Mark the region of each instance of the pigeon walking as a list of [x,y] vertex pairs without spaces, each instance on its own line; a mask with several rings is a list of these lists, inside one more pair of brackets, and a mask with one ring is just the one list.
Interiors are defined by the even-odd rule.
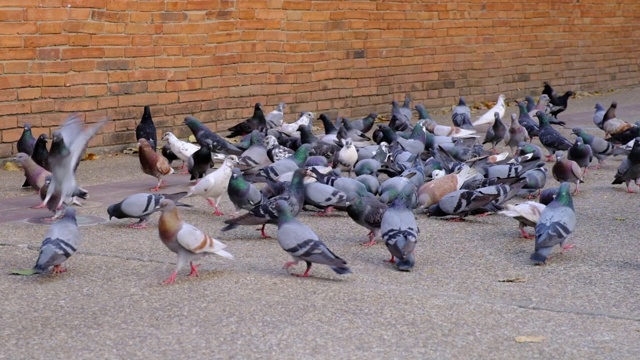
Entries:
[[494,114],[494,121],[491,127],[487,131],[485,138],[482,144],[489,143],[492,145],[492,150],[495,154],[496,152],[495,146],[500,142],[503,141],[505,136],[507,132],[507,128],[502,122],[500,118],[500,114],[496,111]]
[[226,138],[232,138],[238,136],[242,136],[250,133],[254,130],[262,131],[266,129],[267,125],[266,119],[262,110],[261,103],[257,102],[254,107],[254,112],[251,118],[249,118],[240,123],[233,126],[227,130],[231,132]]
[[364,227],[369,230],[368,237],[369,241],[361,245],[370,246],[375,245],[375,237],[379,234],[382,218],[388,207],[385,203],[381,202],[376,196],[364,195],[354,193],[350,193],[347,197],[347,201],[349,204],[347,207],[347,213],[352,220],[357,224]]
[[560,182],[567,182],[576,184],[576,188],[574,194],[579,194],[579,185],[583,180],[583,172],[579,165],[574,161],[566,159],[563,151],[559,151],[555,153],[556,157],[556,162],[552,168],[552,174],[555,179]]
[[539,135],[539,139],[543,146],[549,151],[549,155],[547,155],[547,161],[551,161],[552,158],[556,151],[565,151],[569,149],[573,144],[569,141],[550,125],[547,116],[544,112],[538,111],[536,114],[539,120],[539,127],[540,131]]
[[411,200],[411,192],[404,188],[385,212],[382,218],[380,229],[382,237],[388,250],[391,254],[391,258],[388,262],[395,263],[397,269],[401,271],[410,271],[415,265],[414,251],[417,243],[419,230],[417,224],[416,219],[412,211]]
[[560,245],[564,251],[573,247],[573,245],[564,245],[567,238],[575,230],[576,222],[576,215],[573,206],[569,183],[562,183],[554,200],[548,204],[541,214],[535,229],[536,236],[535,247],[535,252],[531,256],[531,260],[537,265],[544,264],[551,252],[554,246]]
[[284,268],[288,269],[292,266],[296,265],[299,261],[305,261],[307,266],[305,271],[302,275],[294,274],[295,276],[308,277],[313,263],[327,265],[335,272],[340,275],[347,274],[352,272],[345,261],[332,252],[318,237],[309,227],[297,220],[291,212],[290,207],[285,200],[278,200],[274,206],[277,213],[277,221],[278,227],[277,236],[280,246],[295,259],[285,263]]
[[527,142],[532,141],[526,129],[519,122],[517,118],[516,114],[511,114],[511,124],[505,136],[504,141],[505,145],[509,146],[511,150],[511,153],[515,156],[517,148],[521,142]]
[[486,124],[492,124],[495,120],[495,113],[498,112],[500,120],[503,118],[506,111],[505,96],[504,94],[499,95],[497,103],[489,110],[480,117],[474,122],[472,124],[474,127],[479,125]]
[[139,159],[142,171],[146,174],[154,177],[158,179],[157,187],[150,189],[153,191],[158,191],[164,182],[163,177],[174,173],[174,169],[169,164],[166,158],[154,151],[149,143],[146,139],[142,138],[138,141],[139,153]]
[[608,156],[615,155],[620,151],[615,145],[608,141],[599,137],[589,134],[580,128],[575,128],[571,130],[575,135],[581,138],[585,144],[590,146],[592,150],[593,156],[598,159],[598,164],[596,167],[596,169],[600,167],[605,161]]
[[206,198],[210,206],[215,208],[214,216],[219,216],[224,215],[219,208],[221,196],[226,193],[232,173],[233,168],[238,161],[238,158],[234,155],[228,155],[225,159],[221,167],[212,172],[203,178],[195,185],[190,187],[186,197],[190,197],[196,195]]
[[523,238],[528,239],[535,238],[535,235],[531,235],[525,231],[525,227],[536,227],[542,212],[546,206],[538,202],[532,201],[528,201],[524,203],[515,205],[511,204],[505,204],[505,210],[498,212],[501,214],[513,218],[519,222],[519,230]]
[[237,213],[240,209],[249,210],[257,206],[262,204],[266,201],[265,197],[255,185],[247,181],[242,175],[242,174],[239,168],[233,168],[227,191],[230,200],[234,205]]
[[593,152],[591,146],[585,143],[581,137],[577,137],[574,143],[568,151],[568,159],[576,162],[581,169],[583,170],[583,174],[586,176],[588,168],[593,158]]
[[15,161],[23,168],[26,179],[26,183],[34,189],[38,191],[44,185],[46,177],[51,175],[51,173],[37,164],[30,158],[28,154],[20,152],[15,157]]
[[141,229],[147,227],[147,221],[150,215],[156,211],[161,200],[165,199],[169,199],[175,202],[177,206],[182,206],[191,207],[191,205],[178,203],[178,201],[186,195],[186,192],[179,192],[181,193],[169,194],[159,194],[139,193],[128,196],[118,203],[110,205],[107,209],[110,221],[114,217],[118,219],[129,218],[139,219],[139,221],[128,226],[130,228]]
[[198,265],[193,262],[206,255],[215,254],[229,259],[233,259],[233,255],[224,250],[226,245],[206,234],[194,226],[183,221],[180,217],[178,211],[174,202],[168,199],[164,199],[160,201],[158,208],[161,213],[158,225],[159,235],[162,242],[173,252],[177,254],[178,259],[175,270],[168,279],[163,282],[165,284],[174,284],[178,272],[186,263],[190,263],[191,268],[190,277],[199,276]]
[[640,179],[640,136],[634,140],[633,146],[630,152],[626,158],[620,164],[615,176],[614,180],[611,184],[620,184],[624,182],[626,185],[628,193],[634,193],[629,186],[630,182],[634,181],[637,186]]
[[206,127],[195,118],[191,116],[187,116],[184,120],[184,124],[187,125],[192,132],[200,146],[205,146],[207,139],[211,141],[212,148],[212,152],[227,155],[234,155],[238,156],[243,152],[240,149],[226,141],[226,140]]

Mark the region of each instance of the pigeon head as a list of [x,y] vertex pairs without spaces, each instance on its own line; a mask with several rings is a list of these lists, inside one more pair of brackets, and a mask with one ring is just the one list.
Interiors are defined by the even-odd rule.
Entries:
[[559,188],[549,188],[540,192],[539,197],[539,202],[544,205],[548,205],[550,202],[554,200],[558,192]]
[[30,157],[28,154],[24,153],[17,153],[14,159],[16,161],[21,165],[25,163]]
[[30,131],[31,129],[31,125],[29,123],[25,123],[24,126],[24,130],[26,131]]
[[569,207],[573,209],[572,196],[571,198],[570,187],[570,183],[566,182],[563,182],[560,186],[558,190],[558,192],[554,200],[555,201],[567,207]]
[[292,219],[293,217],[289,208],[289,206],[286,201],[282,200],[277,200],[274,207],[278,215],[278,220],[280,221],[284,221]]
[[59,131],[54,131],[52,134],[52,142],[50,150],[50,153],[56,155],[64,155],[68,153],[69,151],[64,142],[64,139],[61,132]]
[[234,179],[234,180],[239,178],[242,177],[241,169],[233,167],[232,172],[231,178]]
[[175,204],[172,200],[168,199],[162,199],[158,204],[155,210],[163,212],[172,210],[175,208]]
[[466,106],[466,101],[465,103],[464,97],[460,97],[459,99],[458,106]]
[[66,207],[64,211],[64,215],[62,216],[61,221],[71,221],[75,224],[77,224],[76,211],[73,207]]
[[38,140],[42,141],[46,141],[44,142],[48,141],[48,136],[46,134],[42,134],[38,136]]
[[228,167],[232,167],[240,161],[236,155],[230,155],[226,157],[224,161],[224,165]]
[[163,136],[162,140],[163,139],[165,141],[169,141],[171,138],[171,140],[176,137],[175,136],[172,132],[166,132]]

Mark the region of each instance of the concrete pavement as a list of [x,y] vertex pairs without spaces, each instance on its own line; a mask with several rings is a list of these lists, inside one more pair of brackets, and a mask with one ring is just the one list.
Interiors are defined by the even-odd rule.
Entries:
[[[516,221],[497,215],[453,223],[417,214],[420,231],[415,271],[401,274],[382,262],[389,254],[383,244],[363,249],[367,231],[342,214],[322,218],[304,212],[299,218],[315,230],[334,252],[348,261],[354,273],[340,278],[327,267],[313,266],[309,280],[293,277],[280,267],[290,259],[274,239],[262,240],[253,226],[220,233],[223,218],[214,217],[204,198],[188,199],[194,209],[180,209],[183,218],[226,243],[235,260],[210,257],[202,261],[200,278],[187,278],[184,268],[173,287],[160,285],[173,269],[176,258],[158,239],[155,214],[146,230],[127,229],[132,220],[117,220],[81,228],[84,240],[79,250],[67,263],[67,274],[25,277],[7,275],[10,269],[33,267],[46,227],[27,223],[25,219],[47,215],[47,211],[26,209],[38,201],[32,191],[19,189],[24,177],[18,172],[0,171],[0,291],[4,305],[0,315],[0,338],[5,342],[0,357],[10,359],[56,357],[91,358],[355,358],[412,358],[573,359],[596,358],[635,359],[640,353],[640,264],[637,219],[640,195],[626,194],[623,185],[609,185],[622,158],[615,158],[600,169],[591,171],[574,203],[578,218],[577,229],[569,241],[577,248],[552,258],[547,265],[538,267],[529,264],[534,241],[519,238]],[[137,156],[118,155],[81,163],[77,181],[92,194],[86,207],[78,209],[79,215],[106,217],[106,206],[131,193],[147,191],[156,181],[139,170]],[[593,105],[618,100],[618,116],[631,122],[640,119],[640,88],[572,99],[568,112],[560,116],[570,128],[579,124],[600,135],[591,122]],[[165,192],[183,191],[188,185],[187,175],[172,175]],[[231,214],[232,206],[225,197],[221,210]],[[448,114],[436,114],[440,123],[449,124]],[[515,342],[520,335],[540,342]],[[275,236],[275,226],[267,225],[267,233]],[[547,187],[558,185],[550,177]],[[292,271],[303,272],[302,263]]]

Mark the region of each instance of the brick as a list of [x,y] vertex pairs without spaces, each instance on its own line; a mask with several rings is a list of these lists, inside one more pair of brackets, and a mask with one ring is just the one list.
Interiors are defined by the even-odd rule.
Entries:
[[41,94],[41,88],[23,88],[18,90],[18,99],[21,100],[31,100],[35,99],[40,98]]
[[129,83],[123,83],[111,84],[107,87],[110,95],[114,95],[133,94],[145,92],[147,91],[147,82],[133,82]]
[[66,48],[62,49],[61,58],[62,60],[69,59],[95,58],[104,57],[105,52],[103,48]]
[[31,101],[31,113],[37,113],[53,111],[55,106],[55,101],[51,99],[45,99],[41,100]]
[[[17,102],[13,103],[8,103],[0,104],[0,116],[8,115],[13,114],[25,114],[30,112],[30,106],[29,102]],[[5,141],[4,136],[4,131],[3,134],[3,141]]]
[[158,98],[157,94],[151,93],[145,93],[147,94],[124,95],[118,96],[118,100],[119,106],[144,106],[158,103]]

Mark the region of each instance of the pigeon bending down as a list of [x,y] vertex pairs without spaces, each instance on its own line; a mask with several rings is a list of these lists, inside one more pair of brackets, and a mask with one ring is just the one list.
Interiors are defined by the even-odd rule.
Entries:
[[166,158],[154,151],[149,143],[146,139],[142,138],[138,141],[139,153],[139,159],[142,171],[146,174],[154,177],[158,179],[157,187],[150,189],[153,191],[159,191],[160,188],[164,181],[163,177],[174,173],[174,169],[169,164]]
[[265,202],[266,198],[254,184],[247,181],[242,175],[241,171],[237,168],[233,168],[227,191],[230,201],[235,205],[236,213],[241,209],[249,210]]
[[171,150],[179,159],[183,161],[183,169],[190,156],[198,150],[201,147],[179,139],[174,135],[174,134],[170,132],[166,132],[162,138],[169,143]]
[[536,237],[535,246],[535,252],[531,255],[531,259],[537,266],[545,263],[552,250],[555,245],[560,245],[564,251],[573,247],[573,245],[563,245],[567,238],[575,230],[576,222],[576,217],[570,192],[570,183],[562,183],[554,200],[550,202],[542,212],[535,228]]
[[285,200],[278,200],[274,206],[277,213],[277,219],[278,229],[277,234],[279,245],[295,260],[285,263],[284,270],[296,265],[301,260],[306,262],[307,267],[305,271],[302,275],[294,274],[295,276],[308,277],[313,263],[327,265],[335,272],[340,275],[352,273],[346,262],[331,251],[318,237],[309,227],[297,220],[291,212],[290,207]]
[[391,254],[391,258],[388,262],[395,263],[397,269],[401,271],[409,271],[414,267],[415,263],[414,252],[419,231],[415,217],[412,211],[411,201],[412,189],[403,188],[400,193],[384,213],[381,221],[380,230],[383,239],[387,248]]
[[611,184],[620,184],[624,182],[626,185],[628,193],[634,193],[629,186],[630,182],[635,181],[637,186],[640,178],[640,136],[634,140],[633,146],[630,152],[626,158],[620,164],[615,176],[614,180]]
[[197,267],[193,262],[206,255],[211,254],[215,254],[233,260],[233,256],[225,250],[226,245],[219,241],[214,239],[194,226],[181,220],[178,211],[174,202],[168,199],[162,199],[157,207],[161,212],[158,226],[159,236],[163,243],[173,252],[177,254],[178,258],[176,268],[169,278],[162,283],[167,284],[173,284],[176,279],[178,271],[182,268],[185,263],[189,262],[191,266],[190,278],[199,275]]
[[225,158],[223,163],[219,168],[202,178],[198,183],[191,187],[185,197],[190,197],[196,195],[206,198],[211,207],[215,208],[214,216],[219,216],[224,215],[219,208],[221,196],[226,193],[232,173],[233,168],[238,161],[237,155],[230,155]]
[[388,207],[385,203],[381,202],[377,197],[369,195],[363,195],[356,193],[350,193],[347,197],[348,206],[347,207],[347,212],[351,219],[357,224],[364,227],[369,230],[368,236],[369,241],[361,245],[365,246],[371,246],[376,244],[375,239],[380,231],[381,222],[384,214]]
[[153,122],[149,106],[145,106],[144,108],[142,117],[140,123],[136,127],[135,131],[136,135],[136,141],[142,138],[144,138],[151,143],[153,151],[156,151],[156,147],[158,146],[157,135],[155,124]]
[[530,201],[524,203],[515,205],[511,204],[506,204],[505,209],[498,213],[513,218],[519,222],[519,230],[522,237],[528,239],[535,238],[535,235],[531,235],[523,229],[527,226],[536,228],[535,227],[539,219],[542,212],[546,206],[538,202]]
[[169,199],[176,202],[176,206],[192,207],[190,205],[177,202],[188,193],[184,192],[179,193],[171,194],[159,194],[139,193],[128,196],[120,202],[109,206],[107,210],[110,221],[113,216],[118,219],[129,218],[136,218],[140,220],[136,223],[131,224],[127,227],[138,229],[146,228],[149,216],[156,211],[161,200],[165,199]]
[[77,224],[75,208],[67,208],[62,218],[50,225],[49,229],[45,236],[45,238],[41,245],[39,255],[35,266],[30,270],[20,270],[12,271],[13,274],[20,275],[30,275],[42,273],[53,267],[52,273],[56,274],[68,271],[60,265],[76,252],[81,240],[81,235]]
[[[81,156],[89,141],[106,123],[109,119],[104,119],[89,127],[85,128],[82,120],[76,114],[69,116],[59,130],[52,132],[53,139],[49,155],[49,159],[52,170],[52,179],[45,198],[42,205],[46,205],[49,209],[54,209],[58,210],[62,207],[64,199],[72,196],[77,188],[77,184],[75,176],[75,170],[80,160]],[[58,199],[57,204],[49,204],[49,202],[54,195]]]

